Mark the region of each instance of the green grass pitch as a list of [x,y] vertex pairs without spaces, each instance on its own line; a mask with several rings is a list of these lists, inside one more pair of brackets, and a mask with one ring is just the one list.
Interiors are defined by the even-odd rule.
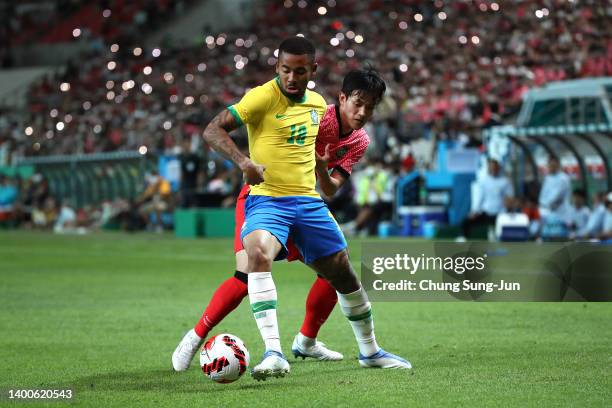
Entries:
[[[104,233],[79,237],[27,232],[0,232],[0,388],[75,388],[77,397],[70,404],[81,406],[128,407],[144,406],[255,407],[288,406],[346,407],[399,406],[609,406],[612,396],[612,304],[512,303],[375,303],[373,307],[377,336],[381,346],[410,360],[415,368],[410,371],[390,371],[359,368],[356,358],[357,350],[351,329],[337,307],[318,337],[346,356],[344,362],[327,363],[289,359],[292,371],[288,377],[257,383],[248,374],[231,385],[215,384],[203,376],[196,361],[187,373],[177,374],[171,371],[170,357],[182,334],[193,326],[217,285],[235,271],[231,240],[180,240],[167,235]],[[315,275],[301,263],[275,263],[274,274],[278,290],[278,313],[283,348],[287,354],[303,318],[305,297]],[[243,338],[250,350],[251,366],[259,362],[264,347],[246,301],[212,333],[229,332]],[[360,256],[359,241],[351,241],[351,253],[356,266]],[[23,406],[4,399],[0,406]],[[56,407],[68,404],[56,401],[47,405]],[[22,405],[43,406],[41,401]]]

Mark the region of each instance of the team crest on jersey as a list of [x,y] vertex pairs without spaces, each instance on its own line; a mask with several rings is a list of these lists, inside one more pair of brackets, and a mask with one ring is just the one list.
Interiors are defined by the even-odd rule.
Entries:
[[319,123],[319,118],[317,113],[316,110],[312,109],[311,112],[311,116],[312,124],[314,125],[318,125]]
[[338,159],[342,158],[348,151],[348,147],[345,146],[337,150],[335,154]]

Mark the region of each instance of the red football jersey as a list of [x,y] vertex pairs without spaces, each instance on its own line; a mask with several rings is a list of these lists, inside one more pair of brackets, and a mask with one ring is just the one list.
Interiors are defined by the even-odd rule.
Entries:
[[328,165],[330,169],[335,169],[349,177],[353,167],[364,155],[370,140],[364,128],[353,131],[349,134],[343,137],[340,133],[340,125],[339,112],[335,105],[328,105],[325,115],[321,122],[315,148],[319,155],[324,155],[326,145],[330,144],[330,159]]

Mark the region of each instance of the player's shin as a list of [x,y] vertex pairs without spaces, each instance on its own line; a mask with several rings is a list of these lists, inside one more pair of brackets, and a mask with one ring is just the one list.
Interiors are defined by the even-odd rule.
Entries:
[[248,274],[248,289],[251,309],[256,320],[258,328],[264,341],[266,349],[276,351],[282,353],[279,334],[276,311],[277,297],[277,293],[271,272],[252,272]]
[[205,338],[211,329],[221,322],[226,316],[239,306],[242,300],[247,294],[247,274],[237,270],[234,276],[226,280],[217,288],[205,310],[198,322],[194,328],[195,333],[201,338]]
[[376,341],[374,331],[374,327],[371,310],[371,306],[365,291],[361,287],[357,290],[347,294],[338,293],[338,300],[344,314],[349,320],[356,338],[361,354],[365,356],[370,356],[378,352],[379,348]]

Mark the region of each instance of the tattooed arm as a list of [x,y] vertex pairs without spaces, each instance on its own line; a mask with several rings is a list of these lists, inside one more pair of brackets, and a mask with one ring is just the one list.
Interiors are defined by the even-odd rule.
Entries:
[[237,165],[243,173],[245,182],[250,185],[256,185],[263,182],[263,175],[265,167],[254,163],[248,157],[241,153],[236,145],[229,136],[229,132],[239,127],[238,123],[229,110],[225,109],[213,118],[204,131],[203,136],[204,140],[216,151]]

